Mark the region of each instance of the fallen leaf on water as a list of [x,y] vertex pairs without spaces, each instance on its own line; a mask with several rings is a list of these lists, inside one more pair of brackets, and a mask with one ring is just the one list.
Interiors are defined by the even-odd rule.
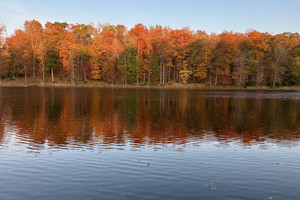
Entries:
[[217,190],[217,188],[213,186],[208,187],[212,190]]

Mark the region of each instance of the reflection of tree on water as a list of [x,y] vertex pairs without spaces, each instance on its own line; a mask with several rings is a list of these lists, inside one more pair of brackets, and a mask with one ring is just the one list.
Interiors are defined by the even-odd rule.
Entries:
[[50,145],[68,144],[70,142],[75,142],[83,144],[98,141],[108,144],[125,144],[129,142],[136,145],[155,144],[165,144],[169,143],[180,144],[188,143],[191,139],[200,141],[204,138],[223,143],[236,142],[249,145],[271,138],[273,143],[285,140],[292,142],[300,138],[300,110],[299,101],[293,100],[258,98],[246,98],[218,97],[210,95],[198,95],[197,91],[179,90],[131,90],[64,88],[59,89],[49,88],[1,88],[0,138],[1,142],[8,127],[14,125],[20,138],[27,136],[33,144],[42,144],[46,142]]

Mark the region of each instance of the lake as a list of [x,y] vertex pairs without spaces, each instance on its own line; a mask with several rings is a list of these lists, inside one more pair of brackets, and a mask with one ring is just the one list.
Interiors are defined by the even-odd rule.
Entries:
[[5,87],[0,89],[0,200],[20,199],[25,200],[51,200],[134,199],[138,200],[149,199],[220,199],[224,200],[245,199],[283,199],[296,200],[300,199],[300,92],[258,91],[222,91],[142,89],[61,88],[20,87]]

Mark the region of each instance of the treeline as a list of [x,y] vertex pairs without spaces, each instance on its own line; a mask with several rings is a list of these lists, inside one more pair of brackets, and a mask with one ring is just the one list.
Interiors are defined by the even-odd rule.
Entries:
[[5,37],[5,26],[0,24],[0,73],[1,79],[17,79],[24,76],[26,85],[29,77],[40,78],[42,83],[46,83],[46,73],[53,83],[57,79],[69,78],[73,85],[76,81],[92,79],[104,81],[110,83],[151,85],[175,83],[203,83],[209,85],[235,85],[240,87],[253,86],[263,86],[267,85],[273,87],[282,85],[287,86],[300,84],[300,33],[286,33],[278,34],[262,33],[254,30],[244,33],[224,32],[220,34],[208,34],[204,31],[193,31],[188,28],[174,29],[157,25],[148,27],[138,24],[129,30],[123,25],[100,24],[96,27],[92,25],[80,24],[72,24],[56,22],[47,22],[44,27],[37,20],[25,21],[23,29],[17,29],[10,37]]

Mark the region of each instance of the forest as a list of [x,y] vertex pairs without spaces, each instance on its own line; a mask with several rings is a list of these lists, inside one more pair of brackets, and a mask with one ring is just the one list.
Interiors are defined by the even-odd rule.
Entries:
[[176,83],[188,84],[193,83],[200,83],[208,86],[227,85],[233,85],[238,87],[259,86],[267,86],[272,87],[300,85],[300,34],[287,32],[279,34],[264,33],[254,30],[250,30],[244,33],[232,32],[225,31],[219,34],[213,33],[209,34],[202,30],[194,31],[187,27],[179,29],[173,29],[167,26],[146,26],[142,24],[138,24],[129,29],[123,25],[97,24],[69,24],[65,22],[47,22],[44,26],[36,20],[31,21],[25,21],[24,26],[8,36],[5,25],[0,24],[0,80],[9,80],[24,79],[27,85],[29,78],[40,80],[42,85],[48,82],[54,83],[63,80],[69,80],[71,85],[79,81],[86,82],[90,80],[96,80],[112,84],[155,85],[166,85]]

